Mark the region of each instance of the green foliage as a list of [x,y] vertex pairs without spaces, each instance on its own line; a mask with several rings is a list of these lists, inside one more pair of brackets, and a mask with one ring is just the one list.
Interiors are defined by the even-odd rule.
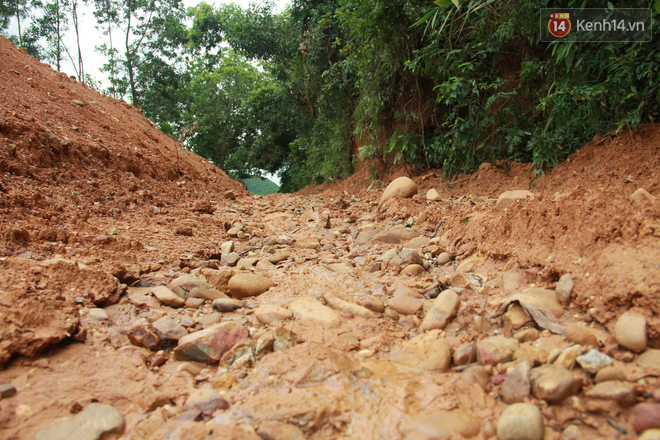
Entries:
[[280,188],[277,184],[272,181],[268,179],[262,178],[247,178],[243,180],[243,181],[247,187],[248,191],[253,194],[261,195],[265,195],[278,192]]

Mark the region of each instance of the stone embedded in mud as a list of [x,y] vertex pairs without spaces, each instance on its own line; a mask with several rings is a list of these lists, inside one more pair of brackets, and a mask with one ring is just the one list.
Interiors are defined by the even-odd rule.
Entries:
[[381,299],[372,295],[361,297],[357,299],[358,304],[371,311],[377,313],[383,313],[385,309],[385,305]]
[[422,308],[423,304],[423,300],[405,295],[398,295],[389,299],[387,305],[394,310],[399,313],[405,315],[413,315],[417,313]]
[[638,357],[636,363],[642,367],[653,368],[657,369],[660,364],[660,349],[648,349]]
[[179,324],[173,319],[166,316],[153,322],[152,326],[156,334],[163,340],[172,340],[177,341],[183,337],[188,336],[188,332],[183,326]]
[[207,282],[212,285],[216,289],[222,291],[226,291],[229,281],[237,272],[235,269],[231,269],[221,270],[205,268],[201,270],[202,275],[206,278]]
[[420,250],[422,248],[423,248],[429,244],[430,240],[428,237],[427,237],[419,236],[421,237],[416,237],[410,240],[405,244],[404,248]]
[[451,256],[446,252],[443,252],[439,254],[436,259],[437,264],[441,265],[445,265],[447,263],[451,260]]
[[305,237],[296,241],[295,246],[299,248],[306,249],[319,249],[320,247],[320,242],[318,238],[314,237]]
[[245,306],[244,302],[236,299],[230,298],[220,298],[213,301],[213,308],[218,311],[222,313],[228,313],[233,312]]
[[341,320],[339,316],[330,308],[324,305],[316,299],[310,296],[303,296],[288,304],[287,307],[296,317],[300,319],[314,321],[322,325],[327,328],[335,328],[340,326]]
[[511,191],[506,191],[500,194],[497,200],[495,207],[501,209],[503,209],[510,205],[513,201],[518,200],[522,200],[534,197],[533,193],[527,190],[515,190]]
[[212,288],[202,288],[194,287],[188,294],[188,299],[192,298],[205,300],[209,301],[213,301],[224,298],[230,298],[220,291],[216,289]]
[[99,322],[108,321],[109,318],[107,314],[104,309],[100,308],[91,308],[90,310],[89,308],[89,313],[90,317]]
[[426,272],[426,270],[422,265],[416,264],[412,264],[405,267],[401,270],[400,275],[405,276],[405,275],[412,276],[416,276],[422,274]]
[[409,423],[403,427],[406,438],[412,438],[422,440],[430,440],[437,439],[452,438],[458,434],[462,438],[472,438],[478,435],[481,430],[481,420],[467,413],[461,409],[455,409],[448,411],[437,410],[433,411],[427,410],[420,414],[415,415]]
[[254,314],[258,321],[264,324],[269,324],[275,322],[284,320],[289,319],[293,316],[292,312],[282,307],[272,304],[265,304],[255,309]]
[[595,380],[594,378],[595,383],[600,383],[613,380],[620,381],[628,381],[625,372],[618,367],[614,366],[609,366],[601,369],[596,373]]
[[518,347],[519,343],[516,339],[501,337],[503,336],[492,336],[483,339],[477,342],[477,360],[480,365],[495,365],[501,362],[505,362],[511,360]]
[[461,374],[461,377],[470,383],[478,385],[485,391],[487,391],[489,384],[489,378],[490,376],[488,372],[483,366],[479,365],[472,365],[464,370]]
[[497,436],[499,440],[543,440],[544,436],[544,428],[543,419],[540,411],[535,405],[526,403],[515,403],[505,409],[499,419],[497,426]]
[[177,346],[174,351],[175,357],[180,360],[192,361],[210,364],[217,364],[223,355],[241,341],[248,337],[248,332],[244,327],[233,321],[229,321],[220,324],[216,324],[206,329],[192,333],[180,339]]
[[650,429],[660,429],[660,404],[644,402],[637,405],[633,408],[630,418],[631,424],[636,432],[640,433]]
[[426,194],[426,200],[433,201],[437,200],[439,198],[439,194],[438,191],[432,188],[428,190]]
[[433,302],[433,307],[429,311],[422,322],[421,327],[424,330],[439,329],[444,329],[446,326],[456,315],[460,306],[460,299],[457,293],[453,289],[448,289],[443,291],[437,296]]
[[125,424],[122,414],[115,408],[109,405],[95,402],[90,404],[77,414],[69,419],[53,424],[43,429],[37,433],[35,440],[97,440],[108,434],[122,434]]
[[132,344],[152,350],[157,350],[161,345],[161,338],[146,324],[139,324],[135,325],[128,331],[127,335]]
[[591,399],[608,400],[615,401],[624,406],[629,406],[635,403],[635,384],[633,383],[621,381],[607,381],[595,385],[595,386],[584,393],[584,396]]
[[585,326],[578,324],[572,323],[574,324],[569,324],[566,328],[566,338],[570,341],[577,344],[582,345],[594,347],[598,347],[598,340],[596,336],[591,329]]
[[295,425],[283,423],[275,421],[265,421],[260,423],[257,429],[257,433],[263,440],[305,440],[305,437],[302,431]]
[[388,270],[399,272],[403,268],[413,264],[422,265],[424,260],[417,250],[413,249],[408,249],[404,248],[395,256],[391,260],[388,266]]
[[240,299],[247,297],[260,295],[275,285],[271,279],[261,274],[255,273],[240,273],[230,278],[228,285],[228,290],[230,295],[235,298]]
[[240,259],[240,255],[239,254],[235,252],[230,252],[232,253],[222,254],[221,259],[221,265],[231,267],[235,267]]
[[630,197],[630,200],[637,205],[641,205],[647,203],[651,205],[655,204],[656,198],[643,188],[639,188],[633,192]]
[[408,198],[418,193],[418,189],[417,186],[413,180],[407,177],[403,176],[394,180],[387,186],[378,203],[379,208],[388,200],[392,198]]
[[545,400],[550,403],[558,403],[577,392],[580,387],[580,380],[573,375],[573,373],[563,367],[551,365],[545,365],[532,369],[530,376],[533,395],[539,399]]
[[225,410],[229,408],[229,404],[217,390],[201,388],[195,390],[190,394],[183,407],[184,411],[191,410],[196,410],[202,412],[205,416],[210,416],[218,410]]
[[596,349],[592,349],[583,355],[577,356],[576,360],[583,370],[591,374],[595,374],[600,370],[604,368],[613,364],[613,359],[605,354],[602,353]]
[[175,293],[166,286],[157,286],[152,289],[152,292],[160,302],[166,305],[177,308],[182,307],[185,303],[185,299]]
[[647,325],[645,317],[637,313],[630,311],[626,311],[617,321],[614,330],[614,334],[618,344],[625,348],[634,352],[639,353],[645,350],[647,346]]
[[[420,235],[417,232],[409,228],[394,226],[396,227],[387,228],[383,230],[369,231],[365,233],[361,233],[356,240],[356,244],[363,244],[370,241],[374,242],[392,244],[403,244]],[[364,242],[360,239],[361,234],[366,234]]]
[[522,361],[508,373],[506,378],[501,387],[501,393],[504,401],[509,404],[523,402],[530,394],[530,386],[529,374],[531,369],[531,365],[529,361]]
[[353,303],[349,296],[340,294],[334,294],[328,293],[324,295],[327,305],[335,309],[352,315],[358,317],[371,318],[375,316],[372,311],[360,305]]
[[189,274],[185,274],[178,277],[171,282],[167,287],[180,297],[186,299],[189,292],[195,288],[212,288],[212,286],[193,275]]
[[470,342],[458,348],[454,353],[453,357],[455,365],[466,365],[472,363],[476,361],[476,345],[474,342]]
[[222,254],[234,252],[235,246],[233,241],[227,241],[220,245],[221,252]]
[[429,332],[415,337],[409,340],[404,342],[398,352],[394,354],[393,359],[394,363],[408,367],[424,370],[440,371],[444,371],[448,370],[451,363],[451,348],[449,344],[441,335],[439,330],[433,330]]
[[559,302],[565,305],[570,302],[572,292],[574,287],[574,283],[570,274],[568,273],[561,276],[555,289],[555,293]]

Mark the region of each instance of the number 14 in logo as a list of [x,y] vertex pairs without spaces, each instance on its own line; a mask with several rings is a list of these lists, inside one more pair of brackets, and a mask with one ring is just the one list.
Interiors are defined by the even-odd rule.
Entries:
[[569,34],[571,28],[571,24],[570,20],[569,13],[551,13],[548,25],[549,32],[555,37],[562,38]]

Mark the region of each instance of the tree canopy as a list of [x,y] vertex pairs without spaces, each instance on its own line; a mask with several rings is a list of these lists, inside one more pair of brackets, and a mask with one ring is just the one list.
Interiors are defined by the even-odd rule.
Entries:
[[[547,43],[540,41],[539,9],[550,4],[549,0],[531,2],[520,0],[388,0],[294,0],[284,11],[277,13],[269,2],[244,9],[233,4],[215,7],[203,2],[185,11],[180,0],[94,0],[95,16],[105,39],[98,49],[108,59],[104,69],[110,85],[104,92],[140,107],[165,132],[178,138],[182,144],[238,177],[260,176],[263,171],[280,173],[283,191],[294,191],[311,182],[329,181],[350,175],[358,162],[402,163],[415,169],[442,168],[447,176],[476,169],[481,163],[503,160],[532,161],[540,174],[598,133],[631,128],[659,117],[660,45],[649,43]],[[10,19],[24,25],[12,39],[59,68],[63,56],[74,58],[75,50],[63,46],[61,35],[70,25],[77,29],[76,0],[17,0],[0,4],[0,30],[7,31]],[[658,35],[660,1],[647,1],[653,9],[653,31]],[[552,7],[584,7],[584,0],[563,0]],[[78,53],[79,76],[84,80],[83,55]],[[590,2],[589,7],[613,7],[608,1]],[[622,1],[616,7],[639,7],[639,2]],[[378,167],[372,167],[372,177],[378,178]]]

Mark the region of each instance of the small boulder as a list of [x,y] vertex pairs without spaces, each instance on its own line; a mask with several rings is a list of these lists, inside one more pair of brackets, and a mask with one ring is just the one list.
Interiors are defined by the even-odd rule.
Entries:
[[190,394],[183,407],[184,411],[194,410],[199,411],[206,416],[210,416],[218,410],[225,410],[229,408],[229,403],[222,396],[219,392],[213,389],[202,388],[196,389]]
[[570,274],[567,273],[561,276],[559,280],[555,289],[555,293],[560,303],[565,305],[569,303],[572,293],[574,287],[574,283]]
[[237,299],[241,299],[247,297],[260,295],[275,285],[273,281],[269,278],[261,274],[255,273],[240,273],[230,278],[228,285],[228,290],[231,296]]
[[647,326],[646,319],[641,315],[631,311],[627,311],[618,319],[615,325],[614,333],[618,344],[625,348],[634,352],[639,353],[645,350],[647,346]]
[[539,399],[545,400],[550,403],[558,403],[577,392],[580,387],[580,380],[575,377],[572,372],[562,367],[553,365],[544,365],[533,369],[530,374],[533,395]]
[[632,411],[630,420],[631,424],[636,432],[641,433],[650,429],[660,429],[660,404],[644,402],[636,405]]
[[406,315],[413,315],[417,313],[422,308],[423,304],[423,300],[405,295],[398,295],[389,299],[387,305],[394,310],[401,314]]
[[432,188],[428,190],[426,194],[426,200],[433,201],[437,200],[439,197],[438,191]]
[[340,326],[341,320],[339,316],[330,308],[324,305],[316,299],[310,296],[303,296],[288,304],[287,309],[300,319],[314,321],[326,328],[335,328]]
[[209,364],[217,364],[223,355],[241,341],[248,337],[248,332],[244,327],[233,321],[230,321],[213,325],[206,329],[192,333],[180,339],[177,346],[174,351],[174,356],[180,360],[199,362]]
[[433,330],[429,332],[415,337],[403,343],[401,349],[393,356],[393,362],[397,364],[416,369],[435,371],[444,371],[448,370],[451,363],[451,348],[449,344],[440,334],[440,330]]
[[505,409],[499,419],[497,426],[497,436],[499,440],[544,440],[544,428],[543,419],[540,411],[535,405],[526,403],[515,403]]
[[533,193],[527,190],[516,190],[512,191],[505,191],[499,196],[495,206],[496,208],[503,209],[510,205],[513,201],[518,200],[523,200],[529,198],[534,198]]
[[93,402],[76,415],[63,421],[55,423],[39,431],[35,437],[36,440],[97,440],[108,434],[120,434],[124,431],[125,423],[123,416],[117,409],[112,406],[105,404]]
[[418,193],[418,188],[414,181],[407,177],[403,176],[392,181],[387,187],[380,199],[378,203],[379,208],[388,200],[392,198],[409,198]]
[[602,353],[596,349],[590,349],[587,353],[577,356],[576,360],[583,370],[591,374],[596,374],[600,370],[613,364],[613,359],[605,354]]
[[269,324],[275,322],[284,320],[289,319],[294,316],[292,312],[282,307],[272,304],[265,304],[255,309],[254,314],[258,321],[264,324]]
[[140,323],[135,325],[128,331],[127,335],[132,344],[152,350],[157,350],[161,345],[161,338],[146,324]]
[[165,286],[157,286],[152,289],[152,292],[160,302],[171,307],[176,307],[174,308],[182,307],[185,303],[185,298],[181,297]]
[[218,311],[222,313],[228,313],[233,312],[245,306],[244,305],[243,301],[231,298],[220,298],[213,301],[213,308]]
[[170,340],[177,341],[182,338],[188,335],[188,331],[183,326],[179,324],[173,319],[166,316],[153,322],[152,326],[156,334],[163,340]]
[[510,338],[506,338],[502,336],[492,336],[483,339],[477,342],[477,360],[480,365],[495,365],[501,362],[506,362],[512,359],[515,352],[518,348],[519,343],[516,339]]
[[574,324],[569,324],[566,328],[566,338],[571,342],[581,345],[589,346],[594,347],[598,347],[598,340],[596,336],[591,329],[585,326],[578,324],[572,323]]
[[502,397],[506,403],[510,404],[522,402],[530,395],[530,384],[529,375],[531,368],[529,361],[523,361],[511,370],[502,384],[501,391]]

